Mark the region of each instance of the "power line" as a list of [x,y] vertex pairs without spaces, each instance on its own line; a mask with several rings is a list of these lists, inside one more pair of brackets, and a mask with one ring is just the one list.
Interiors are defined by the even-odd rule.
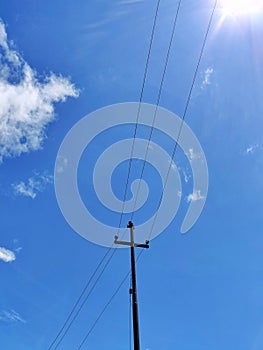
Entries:
[[83,346],[86,341],[100,319],[106,310],[113,300],[118,293],[124,283],[129,276],[130,274],[130,270],[125,276],[113,294],[105,305],[100,313],[94,322],[85,336],[77,349],[78,350],[80,350]]
[[[92,275],[84,287],[81,293],[63,324],[58,333],[49,346],[47,350],[51,350],[61,335],[60,339],[53,350],[57,349],[60,344],[66,335],[71,326],[81,310],[88,299],[91,293],[99,281],[103,273],[110,262],[117,248],[114,248],[113,252],[94,284],[87,296],[82,303],[80,307],[74,317],[70,320],[76,310],[93,279],[112,248],[113,248],[114,242],[111,247],[107,251],[100,261]],[[147,56],[144,73],[142,86],[140,96],[140,100],[139,107],[137,113],[135,129],[134,128],[133,143],[129,163],[128,172],[125,189],[123,202],[121,215],[119,223],[118,234],[121,226],[124,210],[130,174],[135,142],[137,131],[139,117],[143,94],[146,81],[149,63],[152,47],[156,25],[159,10],[160,0],[158,0],[155,12],[153,25],[150,38],[150,43]],[[70,321],[69,325],[67,327],[68,321]]]
[[148,154],[150,144],[154,128],[155,120],[156,120],[157,112],[159,105],[163,87],[163,85],[167,69],[169,61],[170,54],[174,37],[177,21],[181,4],[181,0],[179,0],[174,20],[170,39],[167,51],[164,68],[162,76],[158,93],[157,100],[150,132],[148,141],[144,158],[142,169],[140,176],[139,183],[137,190],[134,204],[131,217],[131,221],[133,218],[135,209],[138,198],[139,190],[140,192],[141,183],[146,163],[146,161]]
[[209,33],[211,28],[212,22],[217,5],[218,1],[219,0],[215,0],[214,4],[209,20],[207,28],[203,42],[198,60],[196,67],[191,85],[187,99],[182,119],[179,130],[177,139],[173,150],[171,160],[169,166],[164,183],[163,189],[154,218],[150,232],[149,237],[149,241],[152,234],[153,228],[155,224],[162,199],[164,191],[166,187],[168,179],[171,169],[174,158],[178,145],[178,144],[181,134],[184,122],[188,109],[196,79],[199,68],[206,44]]
[[[94,321],[92,325],[89,329],[82,341],[77,349],[78,350],[80,350],[83,346],[92,332],[99,321],[109,306],[112,302],[127,279],[131,274],[131,270],[128,271],[128,272],[121,281],[120,283],[114,292],[111,296],[108,301],[104,306],[102,310],[99,314],[95,321]],[[139,260],[144,249],[142,249],[138,255],[136,260],[136,264],[137,264]]]
[[[189,93],[187,99],[178,135],[173,151],[169,167],[164,184],[163,189],[155,216],[150,233],[151,237],[152,232],[157,216],[160,206],[162,198],[167,182],[173,160],[175,155],[182,130],[183,125],[188,109],[196,79],[199,68],[210,30],[214,14],[217,4],[217,0],[216,0],[213,7],[204,39],[201,49],[196,68],[194,74]],[[80,345],[77,350],[80,350],[86,341],[100,319],[119,291],[121,287],[129,276],[130,272],[126,274],[126,275],[107,303],[106,304],[97,318],[82,341]],[[159,104],[161,94],[165,75],[169,59],[170,51],[173,39],[175,28],[176,23],[181,1],[179,1],[178,7],[174,24],[171,38],[169,46],[164,70],[157,100],[157,109]],[[133,146],[130,159],[128,174],[125,191],[124,198],[125,203],[128,183],[130,174],[132,155],[133,155],[134,145],[136,137],[136,133],[138,124],[139,116],[140,109],[138,109],[136,124],[134,135]],[[122,215],[123,217],[124,205],[121,218],[120,223],[121,226]],[[155,110],[154,120],[155,121],[156,114],[157,112]],[[141,98],[142,98],[143,89],[142,88]],[[152,128],[151,130],[150,136],[151,138],[152,132]],[[142,250],[139,256],[142,254],[143,250]],[[152,127],[153,129],[154,123],[153,123]],[[146,80],[146,73],[145,78]],[[140,103],[141,106],[141,99]],[[158,4],[159,7],[159,1]],[[144,83],[143,86],[144,89]]]
[[[51,343],[48,348],[48,350],[51,350],[53,346],[56,342],[62,333],[73,314],[80,303],[81,300],[91,283],[99,269],[103,263],[109,253],[111,249],[111,246],[106,252],[99,263],[91,276],[86,284],[83,289],[73,306],[71,310],[63,324],[58,333]],[[59,345],[63,339],[65,335],[65,333],[62,338],[59,342]],[[55,349],[56,349],[58,345],[56,345]],[[104,272],[105,268],[105,266],[103,270]]]
[[[91,294],[111,260],[117,248],[115,248],[102,270],[88,294],[82,303],[68,326],[67,324],[80,303],[80,302],[95,276],[102,264],[113,247],[113,244],[107,251],[100,261],[92,275],[86,284],[60,330],[48,348],[50,350],[65,329],[65,331],[55,348],[56,349],[62,341],[76,318]],[[201,50],[191,86],[187,100],[183,116],[176,143],[172,155],[170,164],[165,181],[163,189],[149,236],[151,236],[163,195],[167,182],[171,167],[175,154],[180,136],[182,131],[183,124],[190,102],[192,93],[203,54],[209,32],[211,27],[212,21],[217,4],[217,0],[216,0],[210,18],[208,26]],[[132,149],[129,162],[128,174],[126,182],[122,211],[119,226],[120,230],[127,193],[128,184],[130,175],[132,159],[137,131],[141,105],[147,75],[150,56],[159,8],[160,0],[157,3],[157,4],[151,36],[149,49],[145,69],[142,88],[141,90],[140,101],[138,109],[134,133]],[[159,90],[157,101],[157,107],[155,111],[154,117],[149,139],[141,177],[142,177],[147,156],[148,149],[152,134],[154,124],[163,86],[164,79],[169,59],[171,47],[174,35],[176,23],[180,6],[181,0],[180,0],[178,6],[173,28],[169,46],[166,58],[165,66]],[[79,350],[83,345],[103,314],[114,298],[127,278],[130,272],[125,277],[104,308],[83,340],[78,349]],[[138,191],[136,197],[137,199]],[[134,214],[134,209],[132,214]],[[142,250],[140,254],[141,256]]]
[[110,262],[112,258],[115,253],[117,248],[114,248],[111,255],[104,266],[102,270],[98,276],[90,290],[85,298],[81,304],[70,322],[65,330],[65,331],[61,338],[58,342],[54,349],[55,350],[56,350],[63,340],[74,322],[77,317],[89,298],[91,294],[95,288],[101,278],[103,274]]
[[136,136],[137,134],[138,124],[140,113],[143,95],[147,76],[150,57],[152,49],[152,47],[154,36],[156,25],[159,10],[160,0],[158,0],[157,3],[152,30],[150,39],[150,43],[147,56],[144,73],[142,86],[141,90],[139,103],[137,113],[136,120],[133,137],[133,141],[129,160],[128,171],[125,187],[123,199],[122,209],[120,218],[118,231],[117,235],[118,235],[122,222],[127,194],[128,187],[131,170],[132,160],[134,151]]
[[100,267],[108,254],[110,250],[109,248],[97,266],[93,273],[84,287],[81,293],[74,304],[73,307],[70,312],[66,319],[55,338],[54,339],[51,343],[48,348],[48,350],[52,349],[52,347],[55,343],[65,328],[67,324],[77,307],[81,300],[83,296]]

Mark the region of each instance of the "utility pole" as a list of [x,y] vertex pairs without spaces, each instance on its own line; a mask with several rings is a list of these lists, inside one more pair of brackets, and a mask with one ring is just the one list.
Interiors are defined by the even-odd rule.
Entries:
[[132,296],[132,303],[133,325],[134,345],[134,350],[140,350],[139,324],[138,305],[137,295],[136,276],[135,250],[134,248],[137,247],[145,248],[149,248],[149,241],[146,241],[145,244],[141,244],[137,243],[134,242],[134,226],[132,222],[133,221],[129,221],[127,226],[130,230],[130,242],[122,241],[118,241],[118,236],[115,236],[115,240],[114,243],[117,244],[126,245],[130,246],[131,256],[131,264],[132,284],[132,288],[130,289],[130,293]]

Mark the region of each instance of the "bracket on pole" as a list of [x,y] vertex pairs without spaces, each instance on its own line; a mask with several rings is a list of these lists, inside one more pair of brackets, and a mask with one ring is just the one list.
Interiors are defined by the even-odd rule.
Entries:
[[131,232],[131,239],[128,243],[128,241],[124,241],[118,240],[118,236],[116,234],[114,238],[114,242],[115,244],[126,245],[132,247],[149,248],[149,241],[147,240],[146,239],[145,244],[137,243],[134,242],[134,236],[133,232],[134,226],[132,222],[130,220],[127,225],[127,228],[130,228]]

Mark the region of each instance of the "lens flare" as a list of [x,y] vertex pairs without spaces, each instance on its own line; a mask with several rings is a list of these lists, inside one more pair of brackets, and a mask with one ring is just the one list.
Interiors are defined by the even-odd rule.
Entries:
[[263,10],[263,0],[221,0],[220,5],[222,13],[222,18],[231,17],[248,16],[256,14]]

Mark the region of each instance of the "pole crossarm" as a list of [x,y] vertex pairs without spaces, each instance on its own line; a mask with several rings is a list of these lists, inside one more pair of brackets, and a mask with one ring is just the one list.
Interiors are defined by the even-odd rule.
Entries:
[[133,243],[126,241],[120,241],[118,240],[118,236],[115,236],[114,244],[115,242],[115,244],[124,245],[130,246],[143,248],[149,248],[149,241],[146,241],[145,244],[135,243],[131,244]]
[[149,241],[147,240],[146,239],[145,244],[137,243],[134,242],[134,226],[132,222],[133,221],[129,221],[127,225],[127,228],[130,228],[130,241],[119,241],[117,236],[116,234],[114,238],[114,242],[115,244],[126,245],[132,247],[149,248]]

